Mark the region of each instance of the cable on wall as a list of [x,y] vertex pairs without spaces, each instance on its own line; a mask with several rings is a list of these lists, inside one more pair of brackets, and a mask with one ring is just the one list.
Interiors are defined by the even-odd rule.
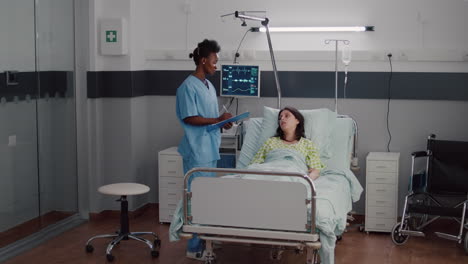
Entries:
[[389,53],[387,55],[389,61],[390,69],[389,77],[388,82],[388,92],[387,97],[388,95],[387,106],[387,111],[386,118],[387,130],[389,137],[389,139],[387,145],[387,152],[390,152],[390,145],[392,138],[391,132],[389,126],[389,114],[390,110],[391,90],[392,78],[393,73],[392,62],[391,57],[392,59],[392,55],[393,54]]

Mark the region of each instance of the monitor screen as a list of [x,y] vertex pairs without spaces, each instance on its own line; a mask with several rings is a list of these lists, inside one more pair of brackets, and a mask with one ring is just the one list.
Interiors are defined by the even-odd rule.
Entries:
[[260,97],[260,71],[259,66],[249,65],[222,65],[221,72],[221,85],[220,92],[221,96],[236,97]]

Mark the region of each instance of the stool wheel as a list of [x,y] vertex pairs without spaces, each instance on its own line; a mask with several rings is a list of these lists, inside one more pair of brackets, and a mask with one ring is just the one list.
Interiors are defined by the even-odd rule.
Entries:
[[157,258],[159,256],[159,252],[155,250],[153,250],[152,252],[151,250],[151,255],[153,258]]
[[114,260],[114,256],[110,254],[107,254],[106,257],[109,262],[112,262]]
[[153,243],[154,244],[154,248],[160,248],[161,246],[161,240],[159,239],[155,239]]
[[93,252],[94,248],[92,245],[88,244],[89,245],[86,245],[85,249],[86,247],[86,252],[90,253]]

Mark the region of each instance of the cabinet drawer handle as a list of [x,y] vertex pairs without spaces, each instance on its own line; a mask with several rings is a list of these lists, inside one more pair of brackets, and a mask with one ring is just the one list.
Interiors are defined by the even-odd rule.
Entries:
[[382,165],[378,165],[380,166],[377,166],[377,168],[387,168],[387,166]]
[[174,207],[178,205],[174,204],[168,204],[168,206],[174,206]]
[[169,184],[173,185],[178,183],[174,182],[168,182],[168,184]]
[[177,172],[175,171],[168,171],[168,173],[176,174],[175,173]]
[[376,226],[387,226],[384,224],[376,224]]
[[376,212],[376,215],[385,215],[385,213],[381,212]]
[[375,179],[380,180],[385,180],[387,178],[382,177],[378,177]]
[[174,193],[168,193],[168,195],[171,195],[174,196],[178,194]]
[[376,203],[387,203],[384,201],[376,201]]
[[169,160],[166,162],[172,162],[170,163],[177,162],[176,160],[175,160]]
[[375,191],[380,192],[385,192],[387,190],[383,189],[378,189]]

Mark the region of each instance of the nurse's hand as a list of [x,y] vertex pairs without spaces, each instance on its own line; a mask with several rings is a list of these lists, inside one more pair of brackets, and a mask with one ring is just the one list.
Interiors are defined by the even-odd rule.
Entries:
[[[224,113],[218,118],[220,122],[224,120],[228,119],[232,117],[232,114],[228,113]],[[232,122],[228,122],[230,123],[226,123],[223,127],[225,129],[230,129],[232,126]]]
[[231,122],[227,123],[223,126],[223,129],[230,129],[232,127],[233,123]]
[[232,117],[232,114],[228,113],[223,113],[222,115],[218,117],[219,122],[223,121]]

